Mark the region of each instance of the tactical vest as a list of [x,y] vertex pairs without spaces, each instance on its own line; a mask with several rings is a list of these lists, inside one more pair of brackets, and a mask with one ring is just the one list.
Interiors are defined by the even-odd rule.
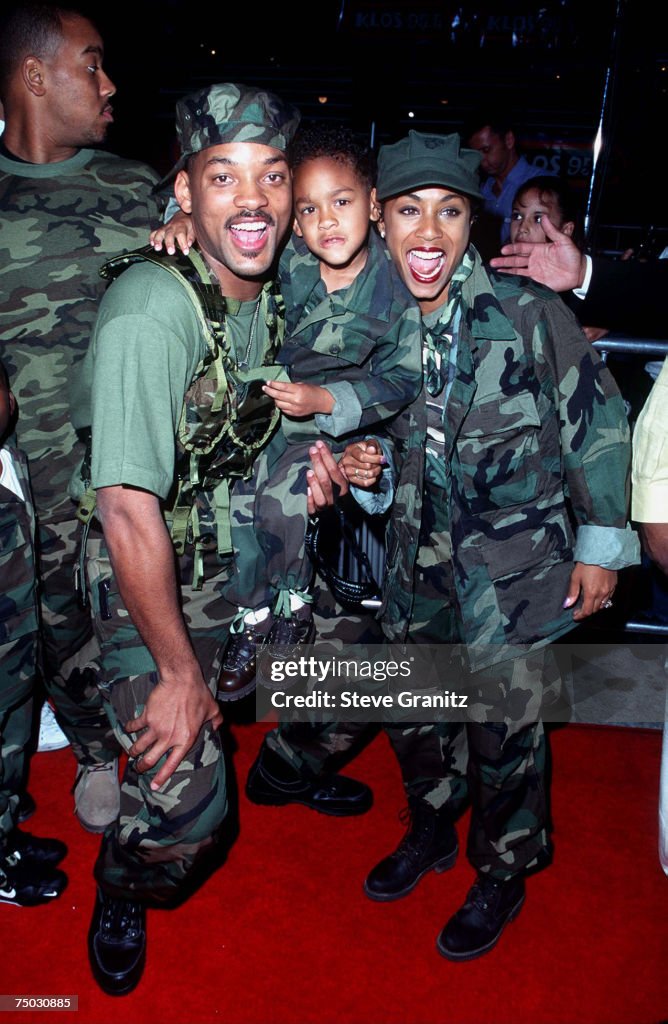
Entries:
[[[102,276],[113,281],[135,263],[150,262],[171,274],[184,289],[195,310],[208,351],[198,365],[184,399],[176,436],[175,486],[162,506],[177,554],[182,555],[187,545],[193,545],[195,558],[193,589],[200,589],[203,581],[202,552],[217,549],[220,555],[231,552],[229,513],[229,478],[250,478],[255,457],[268,441],[276,428],[281,413],[261,389],[266,380],[285,376],[284,368],[272,364],[284,336],[284,304],[275,282],[264,284],[258,300],[257,325],[265,341],[258,366],[251,369],[239,365],[232,354],[225,328],[226,312],[237,314],[241,302],[223,296],[218,283],[213,283],[203,257],[193,248],[188,254],[156,252],[149,245],[109,260],[100,270]],[[88,486],[76,515],[86,524],[95,510],[95,492]]]

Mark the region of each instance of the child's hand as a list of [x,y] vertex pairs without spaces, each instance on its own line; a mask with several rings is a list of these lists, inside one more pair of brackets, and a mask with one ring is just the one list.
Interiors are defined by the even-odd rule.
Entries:
[[263,391],[273,399],[277,407],[288,416],[296,418],[309,416],[317,414],[330,414],[334,407],[335,400],[329,391],[325,388],[311,384],[274,381],[269,381],[263,387]]
[[196,239],[192,223],[192,217],[179,210],[166,224],[150,233],[149,242],[156,251],[161,251],[164,246],[168,254],[174,254],[176,250],[175,245],[186,255]]

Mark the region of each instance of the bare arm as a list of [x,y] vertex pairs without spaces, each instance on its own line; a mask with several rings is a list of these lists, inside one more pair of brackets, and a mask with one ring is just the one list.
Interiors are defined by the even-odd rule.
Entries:
[[173,547],[161,512],[158,498],[149,492],[118,486],[99,489],[98,508],[112,564],[126,608],[158,667],[159,682],[151,694],[141,715],[124,724],[128,732],[142,732],[130,749],[130,755],[139,759],[136,769],[143,771],[152,768],[167,751],[169,756],[150,786],[157,790],[171,775],[193,745],[203,725],[210,720],[215,728],[222,723],[222,715],[205,682],[191,645],[179,604]]
[[646,551],[652,559],[667,576],[668,574],[668,523],[641,523],[640,529]]

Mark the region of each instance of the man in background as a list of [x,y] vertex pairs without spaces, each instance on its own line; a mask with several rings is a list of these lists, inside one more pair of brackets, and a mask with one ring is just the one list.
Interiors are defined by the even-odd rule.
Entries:
[[97,150],[114,119],[110,101],[116,88],[103,70],[103,42],[94,25],[75,10],[48,4],[21,4],[6,17],[0,31],[0,94],[7,126],[0,140],[0,261],[3,285],[0,306],[0,355],[9,369],[20,410],[20,444],[28,456],[35,500],[42,623],[42,670],[47,691],[79,763],[74,793],[78,818],[89,831],[102,832],[118,812],[117,744],[108,725],[95,684],[95,653],[88,609],[80,608],[73,585],[77,561],[74,506],[67,494],[68,481],[86,446],[69,421],[72,395],[104,286],[97,269],[109,256],[141,244],[159,212],[150,192],[157,178],[148,166]]

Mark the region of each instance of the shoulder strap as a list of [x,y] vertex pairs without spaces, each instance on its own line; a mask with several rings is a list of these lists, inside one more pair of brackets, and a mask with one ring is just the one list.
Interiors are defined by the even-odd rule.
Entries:
[[211,325],[223,322],[227,307],[227,303],[218,285],[211,282],[205,261],[196,249],[191,248],[187,255],[180,252],[169,254],[163,251],[157,252],[150,245],[122,254],[106,262],[100,269],[100,276],[113,281],[132,265],[143,262],[147,262],[159,267],[171,274],[183,287],[193,306],[204,331],[208,346],[212,351],[216,351],[216,337]]

